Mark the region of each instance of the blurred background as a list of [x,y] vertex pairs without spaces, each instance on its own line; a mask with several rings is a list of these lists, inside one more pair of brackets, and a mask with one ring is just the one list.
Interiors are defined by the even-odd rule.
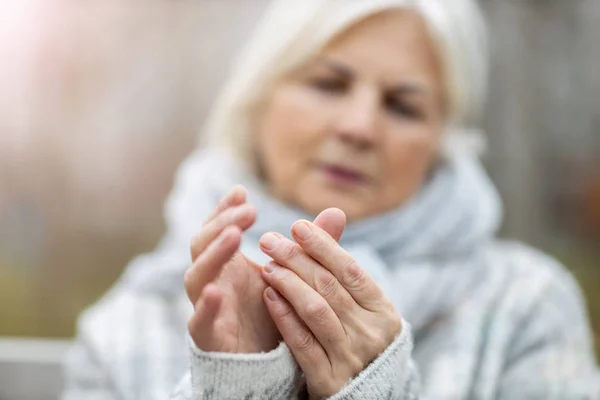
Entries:
[[[178,164],[194,148],[207,111],[236,54],[266,5],[268,0],[234,0],[158,1],[108,0],[89,2],[70,0],[2,0],[0,10],[0,337],[12,338],[0,345],[0,389],[2,385],[2,355],[25,343],[14,338],[68,339],[74,334],[76,314],[96,300],[115,281],[133,255],[152,249],[163,232],[162,207]],[[600,45],[600,1],[529,0],[511,1],[481,0],[489,22],[493,40],[491,90],[485,122],[489,143],[486,165],[503,196],[507,212],[502,236],[525,241],[556,256],[575,274],[586,295],[597,346],[600,351]]]

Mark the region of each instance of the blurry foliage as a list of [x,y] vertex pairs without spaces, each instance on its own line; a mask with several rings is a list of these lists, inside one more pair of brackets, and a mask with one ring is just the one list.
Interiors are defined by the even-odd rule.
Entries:
[[13,265],[9,266],[0,262],[0,335],[10,335],[23,336],[38,335],[38,329],[36,329],[36,319],[34,315],[36,308],[31,300],[30,294],[32,290],[32,276],[26,272],[26,270]]
[[74,335],[76,318],[82,310],[96,301],[118,278],[127,262],[134,254],[150,250],[157,236],[144,239],[142,235],[123,237],[117,235],[103,236],[68,233],[55,240],[53,250],[49,253],[43,270],[25,268],[3,262],[0,254],[0,336],[70,337]]

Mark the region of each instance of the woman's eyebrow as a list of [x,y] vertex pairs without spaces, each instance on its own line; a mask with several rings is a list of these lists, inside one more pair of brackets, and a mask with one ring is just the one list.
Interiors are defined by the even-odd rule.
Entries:
[[[429,93],[428,86],[422,82],[415,80],[407,80],[393,85],[388,92],[389,94],[397,96],[427,96]],[[343,63],[333,59],[327,58],[322,58],[317,61],[315,65],[319,67],[323,67],[329,69],[347,79],[351,79],[355,77],[356,73],[348,66]]]
[[348,79],[352,79],[355,75],[354,71],[349,67],[338,61],[326,58],[322,58],[317,61],[316,65],[325,67]]
[[425,96],[429,94],[428,86],[420,82],[412,81],[398,83],[389,89],[388,94],[399,96],[409,96],[407,95],[416,96]]

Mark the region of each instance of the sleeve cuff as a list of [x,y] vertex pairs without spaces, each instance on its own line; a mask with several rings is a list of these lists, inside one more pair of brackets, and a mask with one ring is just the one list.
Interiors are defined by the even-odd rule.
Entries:
[[192,339],[188,337],[191,354],[191,371],[192,387],[196,398],[219,399],[264,398],[293,398],[299,391],[302,386],[301,372],[288,347],[283,341],[275,350],[265,353],[245,354],[205,352],[196,347]]
[[364,370],[347,384],[340,392],[329,398],[331,400],[388,399],[386,398],[401,399],[410,398],[410,392],[418,389],[416,371],[411,359],[413,344],[410,324],[403,320],[401,332],[382,354],[377,358]]

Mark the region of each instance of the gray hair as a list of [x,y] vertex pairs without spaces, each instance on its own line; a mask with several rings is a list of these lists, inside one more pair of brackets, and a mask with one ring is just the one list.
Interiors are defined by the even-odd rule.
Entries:
[[380,12],[393,9],[411,9],[417,11],[424,19],[438,47],[445,71],[450,110],[442,144],[445,155],[450,156],[467,153],[477,153],[483,150],[484,142],[481,134],[475,129],[481,118],[486,96],[488,75],[488,46],[486,25],[481,12],[475,0],[275,0],[270,4],[253,37],[238,60],[231,76],[216,102],[207,122],[204,138],[209,146],[225,146],[238,156],[254,165],[252,123],[252,113],[278,79],[304,63],[319,52],[338,34],[360,21]]

